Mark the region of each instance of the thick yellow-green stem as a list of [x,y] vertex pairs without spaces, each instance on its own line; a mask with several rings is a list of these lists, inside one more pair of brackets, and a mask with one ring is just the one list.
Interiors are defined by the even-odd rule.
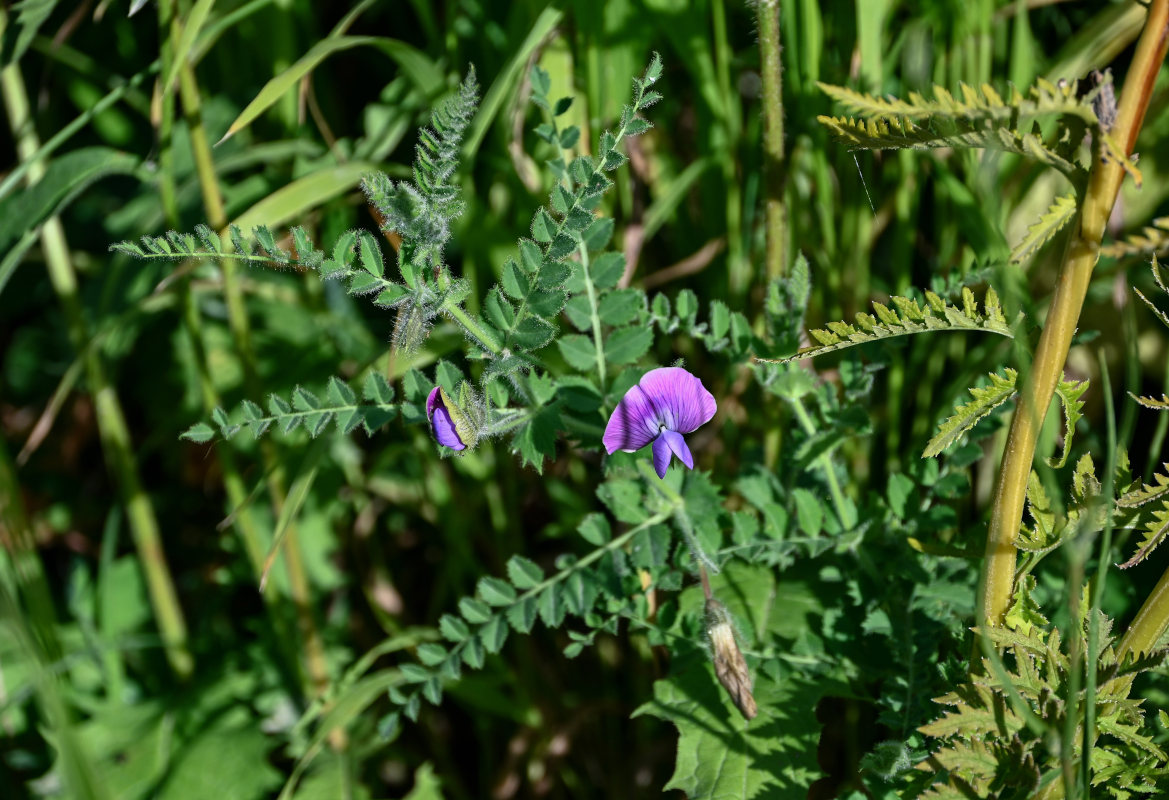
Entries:
[[1169,625],[1169,569],[1167,569],[1137,614],[1118,647],[1118,655],[1122,657],[1129,653],[1137,654],[1150,652]]
[[[42,225],[41,238],[49,278],[62,305],[72,343],[84,356],[85,369],[94,404],[103,449],[126,510],[131,532],[146,579],[149,596],[169,662],[177,675],[183,679],[191,674],[194,664],[187,647],[187,628],[162,547],[159,525],[149,497],[142,486],[126,420],[114,388],[108,379],[99,349],[87,347],[89,332],[80,301],[76,276],[64,229],[58,217],[53,216]],[[11,131],[17,142],[18,157],[23,164],[33,159],[40,145],[29,111],[27,94],[17,63],[12,63],[0,71],[0,86]],[[28,184],[34,184],[44,175],[44,163],[30,163],[27,172]],[[4,11],[0,8],[0,29],[5,23]]]
[[[1124,175],[1121,165],[1102,157],[1098,148],[1078,220],[1067,245],[1048,316],[1010,428],[997,485],[987,541],[985,569],[978,598],[978,621],[999,624],[1010,604],[1014,582],[1016,553],[1015,540],[1021,521],[1027,484],[1032,465],[1037,437],[1068,352],[1099,251],[1101,240]],[[1169,0],[1152,0],[1143,32],[1125,82],[1112,135],[1128,155],[1132,151],[1151,97],[1154,81],[1165,56]]]

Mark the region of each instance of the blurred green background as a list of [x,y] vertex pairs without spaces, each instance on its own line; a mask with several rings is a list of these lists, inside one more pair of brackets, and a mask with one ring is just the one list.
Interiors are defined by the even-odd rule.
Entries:
[[[446,257],[481,293],[489,287],[551,185],[525,78],[537,62],[552,75],[552,96],[575,95],[569,120],[589,143],[614,122],[653,50],[666,62],[654,132],[637,140],[608,203],[635,282],[653,292],[689,289],[758,318],[765,291],[760,57],[755,5],[735,0],[608,0],[604,3],[473,0],[343,3],[294,0],[148,1],[131,17],[129,0],[22,1],[1,11],[5,123],[0,129],[0,501],[5,581],[0,642],[0,793],[5,797],[274,797],[312,733],[295,724],[314,697],[374,648],[371,658],[434,638],[436,619],[516,552],[545,564],[580,544],[567,536],[593,504],[598,454],[565,451],[542,475],[520,468],[502,442],[459,460],[440,460],[425,430],[395,421],[378,433],[193,446],[177,436],[215,406],[355,375],[371,362],[397,376],[461,349],[461,335],[441,324],[417,356],[390,363],[391,316],[306,272],[135,262],[107,251],[110,243],[202,223],[307,227],[322,247],[353,227],[377,228],[357,184],[370,168],[407,176],[418,128],[473,63],[485,92],[459,174],[468,200]],[[1009,308],[1040,312],[1055,270],[1051,252],[1023,268],[1006,264],[1008,251],[1062,187],[1051,172],[1008,156],[971,153],[850,153],[828,140],[814,118],[834,111],[817,80],[897,95],[941,85],[1081,77],[1098,66],[1121,70],[1144,14],[1137,3],[783,0],[781,24],[789,259],[803,251],[813,268],[812,325],[866,308],[871,299],[917,287],[995,284]],[[655,795],[673,770],[673,726],[631,712],[650,696],[665,655],[637,637],[607,637],[573,661],[562,656],[564,633],[537,630],[448,688],[448,700],[388,742],[378,736],[378,702],[354,715],[342,756],[326,746],[296,798],[436,796],[473,797],[638,797]],[[942,413],[1002,357],[1001,343],[955,337],[900,345],[873,393],[870,432],[847,447],[854,497],[884,488],[889,475],[914,462]],[[1161,393],[1167,351],[1153,317],[1116,294],[1128,283],[1149,284],[1147,270],[1109,259],[1101,264],[1082,328],[1099,330],[1117,389]],[[717,392],[732,420],[704,443],[708,468],[732,476],[783,420],[727,372]],[[1137,230],[1166,209],[1169,109],[1162,84],[1138,147],[1145,189],[1124,192],[1116,230]],[[849,744],[822,741],[820,797],[834,796],[874,737],[862,732]],[[1165,428],[1139,419],[1132,404],[1118,406],[1137,474],[1159,463]],[[982,516],[996,465],[987,459],[954,513],[963,532]],[[275,75],[287,86],[249,125],[209,150]],[[1157,575],[1152,568],[1116,584],[1115,614],[1130,613]],[[289,534],[266,593],[257,592],[258,570],[277,526]],[[678,335],[656,357],[706,363],[692,341]],[[155,620],[169,592],[187,630]],[[1095,359],[1075,350],[1068,368],[1090,376]],[[178,52],[192,67],[169,71]],[[1055,448],[1057,418],[1044,444]]]

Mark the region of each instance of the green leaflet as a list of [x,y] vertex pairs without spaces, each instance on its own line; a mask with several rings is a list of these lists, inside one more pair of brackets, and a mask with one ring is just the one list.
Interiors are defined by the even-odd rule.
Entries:
[[[1162,543],[1169,532],[1169,501],[1163,501],[1160,507],[1152,512],[1151,518],[1147,519],[1142,530],[1142,537],[1133,556],[1119,566],[1124,569],[1134,566],[1142,562],[1158,545]],[[1158,480],[1165,480],[1162,476],[1158,475]]]
[[1155,484],[1145,484],[1139,488],[1128,491],[1117,499],[1117,506],[1124,508],[1135,508],[1158,499],[1169,499],[1169,462],[1163,464],[1162,468],[1167,473],[1154,473]]
[[1005,367],[1002,374],[990,374],[990,386],[982,388],[972,388],[968,390],[974,399],[957,407],[954,414],[941,423],[938,431],[928,444],[923,454],[923,458],[939,455],[957,441],[979,421],[1014,395],[1017,371]]
[[1049,466],[1058,469],[1066,465],[1069,456],[1077,422],[1081,419],[1084,402],[1080,399],[1086,391],[1089,384],[1088,380],[1078,381],[1061,378],[1056,387],[1055,394],[1059,399],[1064,412],[1065,426],[1064,442],[1061,455],[1058,459],[1054,458],[1048,459]]
[[786,363],[888,338],[932,331],[949,330],[981,330],[1013,338],[1013,333],[1003,314],[997,293],[989,287],[980,308],[969,288],[964,288],[962,294],[962,308],[951,305],[938,295],[929,291],[925,293],[926,302],[924,306],[912,299],[898,296],[890,298],[891,308],[879,302],[873,302],[874,315],[857,313],[854,325],[843,322],[828,323],[827,329],[814,329],[809,334],[820,343],[802,348],[793,355],[778,359],[757,359],[769,363]]
[[1074,217],[1078,209],[1077,199],[1074,192],[1058,197],[1036,223],[1029,227],[1025,236],[1011,251],[1011,261],[1017,264],[1027,260],[1049,241]]

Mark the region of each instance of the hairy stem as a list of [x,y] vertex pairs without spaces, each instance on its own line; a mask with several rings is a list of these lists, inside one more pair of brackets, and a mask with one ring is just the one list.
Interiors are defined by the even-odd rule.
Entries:
[[[1016,557],[1015,538],[1021,522],[1027,484],[1039,431],[1065,361],[1074,334],[1104,231],[1124,175],[1121,165],[1103,158],[1098,147],[1077,226],[1069,239],[1048,316],[1009,431],[987,537],[985,570],[979,588],[977,621],[999,624],[1008,608],[1013,590]],[[1165,56],[1169,0],[1151,0],[1145,27],[1126,80],[1112,134],[1127,154],[1131,154],[1151,97],[1154,81]]]
[[765,207],[766,254],[766,273],[770,279],[786,274],[786,260],[787,214],[784,199],[784,180],[785,158],[782,80],[780,11],[779,0],[758,0],[756,6],[762,82],[763,156],[763,187]]
[[460,306],[443,306],[443,312],[452,318],[467,334],[473,338],[480,347],[496,356],[500,355],[502,350],[499,344],[483,330],[479,323]]
[[[89,331],[79,295],[77,279],[63,225],[58,217],[52,216],[42,225],[41,238],[50,281],[62,305],[73,346],[83,353],[88,383],[93,399],[103,450],[125,506],[131,531],[145,575],[152,607],[169,663],[179,678],[189,677],[195,664],[187,647],[187,627],[162,546],[159,524],[149,497],[142,485],[126,419],[114,387],[109,381],[100,352],[85,346],[89,339]],[[45,171],[44,163],[35,157],[40,145],[29,111],[28,99],[18,64],[7,65],[0,74],[0,88],[20,161],[27,166],[27,179],[30,186],[40,180]],[[5,12],[0,10],[0,29],[6,22]]]

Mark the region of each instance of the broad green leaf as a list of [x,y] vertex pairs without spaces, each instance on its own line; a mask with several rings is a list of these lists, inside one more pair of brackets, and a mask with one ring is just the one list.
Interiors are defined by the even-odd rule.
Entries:
[[425,96],[433,96],[442,84],[442,75],[425,55],[412,46],[397,40],[383,37],[363,36],[342,36],[321,40],[292,65],[271,79],[233,122],[218,143],[223,142],[247,126],[275,103],[326,58],[335,53],[361,46],[375,46],[397,61],[403,72],[409,75]]
[[486,93],[465,140],[462,152],[462,161],[467,164],[471,162],[489,128],[503,106],[513,95],[513,88],[533,53],[559,23],[565,12],[551,4],[541,12],[525,38],[515,50],[507,64],[500,72]]
[[182,24],[182,32],[177,45],[172,54],[172,63],[163,85],[167,91],[173,91],[173,87],[180,70],[187,61],[196,38],[200,32],[216,0],[197,0]]
[[38,226],[51,216],[58,213],[91,184],[107,176],[133,174],[137,172],[141,160],[127,153],[107,147],[87,147],[69,152],[49,162],[44,174],[38,182],[32,186],[0,200],[0,253],[7,253],[30,229]]
[[269,796],[281,783],[281,774],[268,763],[268,755],[276,744],[271,737],[263,733],[258,726],[239,727],[229,721],[203,728],[195,739],[176,751],[165,781],[154,796],[161,800],[186,800],[193,797],[238,798],[242,800],[259,800]]
[[262,224],[275,227],[301,218],[307,212],[359,186],[363,175],[376,167],[372,164],[361,162],[348,162],[338,166],[324,168],[311,173],[273,192],[253,205],[237,218],[234,224],[246,229]]

